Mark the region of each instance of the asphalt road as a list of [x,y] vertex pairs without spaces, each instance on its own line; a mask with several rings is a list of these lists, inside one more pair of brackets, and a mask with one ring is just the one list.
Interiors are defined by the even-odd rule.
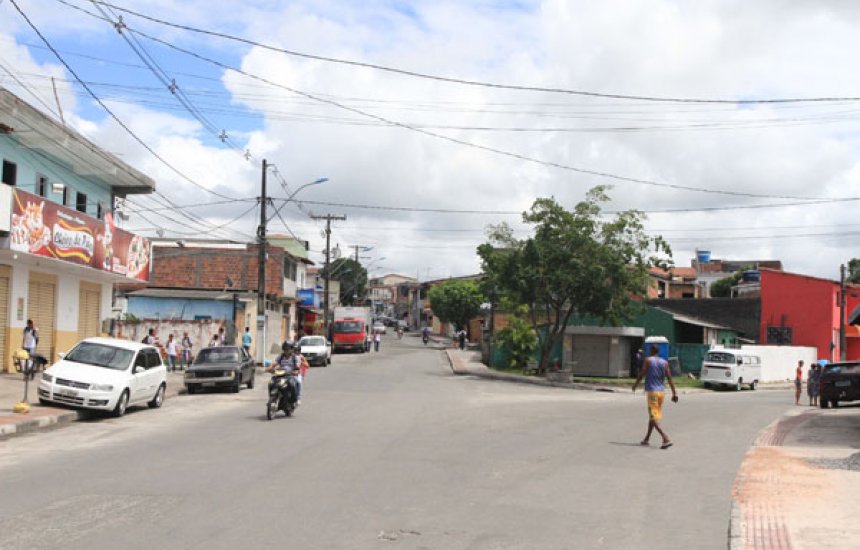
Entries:
[[99,419],[0,443],[0,548],[178,548],[424,549],[725,548],[731,488],[740,460],[758,432],[793,404],[787,391],[721,392],[684,396],[678,405],[667,403],[665,424],[676,445],[668,451],[638,446],[647,421],[644,396],[535,387],[452,376],[441,351],[423,347],[417,338],[387,336],[379,353],[335,356],[332,366],[310,371],[303,402],[295,417],[265,421],[265,376],[254,390],[175,397],[160,410],[135,409],[122,419]]

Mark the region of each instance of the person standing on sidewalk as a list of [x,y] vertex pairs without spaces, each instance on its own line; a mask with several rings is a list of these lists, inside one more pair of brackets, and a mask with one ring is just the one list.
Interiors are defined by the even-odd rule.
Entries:
[[668,362],[658,355],[659,351],[657,346],[650,346],[650,355],[644,362],[643,367],[632,387],[634,394],[639,383],[644,378],[646,395],[649,413],[649,421],[645,438],[639,443],[644,446],[649,445],[650,436],[655,428],[662,438],[661,449],[668,449],[674,444],[663,430],[659,423],[662,418],[662,408],[664,396],[664,378],[667,379],[672,390],[672,401],[678,403],[678,395],[671,376]]
[[795,405],[800,405],[799,401],[801,394],[803,374],[803,368],[804,362],[801,360],[799,360],[796,370],[794,383],[795,385]]
[[821,372],[821,364],[813,363],[810,368],[807,381],[807,394],[809,398],[809,406],[818,406],[819,394],[820,387],[819,387]]
[[376,352],[380,352],[379,351],[381,340],[381,335],[380,331],[375,331],[373,338],[374,346]]
[[249,327],[246,327],[245,331],[242,337],[242,345],[246,352],[250,355],[250,351],[252,340]]
[[182,346],[180,361],[180,369],[183,370],[191,366],[191,356],[192,342],[189,336],[186,330],[181,341],[181,348]]
[[177,354],[178,346],[173,333],[170,333],[168,339],[166,346],[167,357],[168,361],[168,367],[169,371],[176,371],[177,365]]
[[458,336],[459,342],[459,348],[460,350],[464,350],[467,337],[467,334],[465,329],[461,329]]
[[28,352],[28,358],[24,366],[24,370],[25,374],[30,374],[32,379],[33,374],[32,370],[33,362],[33,355],[35,352],[38,344],[39,336],[39,332],[32,319],[28,319],[23,333],[22,348]]

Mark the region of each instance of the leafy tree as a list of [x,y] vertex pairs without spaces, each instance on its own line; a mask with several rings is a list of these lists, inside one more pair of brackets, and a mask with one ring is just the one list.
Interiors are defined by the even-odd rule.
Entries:
[[726,298],[731,297],[731,288],[738,285],[742,278],[744,272],[752,267],[746,266],[740,270],[728,276],[718,280],[711,284],[709,288],[710,297],[715,298]]
[[848,282],[855,284],[860,284],[860,258],[852,258],[848,263]]
[[609,200],[605,187],[599,185],[588,192],[585,199],[568,211],[552,198],[539,198],[523,216],[523,221],[535,227],[534,236],[524,239],[514,238],[512,229],[504,223],[490,228],[489,241],[478,247],[488,288],[526,307],[528,320],[538,335],[541,371],[546,371],[552,351],[561,339],[565,328],[574,314],[596,318],[605,323],[616,325],[632,317],[638,306],[632,297],[646,295],[648,279],[648,268],[652,266],[668,267],[668,261],[661,258],[671,257],[671,250],[662,237],[649,237],[644,230],[644,214],[634,210],[620,212],[609,220],[604,220],[600,206]]
[[475,281],[467,280],[450,280],[430,288],[428,296],[433,313],[443,322],[452,323],[459,329],[465,329],[469,321],[477,315],[484,300],[479,284]]
[[538,347],[538,337],[536,332],[529,321],[520,317],[528,312],[525,308],[521,308],[517,313],[509,319],[509,325],[497,331],[494,337],[494,342],[510,356],[510,367],[521,368],[532,358]]
[[[348,306],[364,304],[367,280],[367,270],[352,258],[347,257],[340,258],[330,263],[329,267],[330,279],[340,281],[340,293],[339,295],[340,303]],[[327,275],[324,267],[320,272],[322,278]]]

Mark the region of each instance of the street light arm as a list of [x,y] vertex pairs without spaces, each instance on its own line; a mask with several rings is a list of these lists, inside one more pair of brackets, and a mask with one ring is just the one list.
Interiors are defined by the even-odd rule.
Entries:
[[277,216],[284,207],[301,191],[307,187],[314,185],[325,183],[329,178],[323,177],[311,182],[307,183],[303,185],[298,188],[285,199],[276,199],[279,200],[284,200],[283,204],[276,208],[274,214],[268,219],[270,220]]

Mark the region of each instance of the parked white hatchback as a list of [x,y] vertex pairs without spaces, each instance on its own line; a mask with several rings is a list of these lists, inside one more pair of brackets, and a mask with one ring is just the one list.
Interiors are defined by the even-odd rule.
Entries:
[[88,338],[80,342],[59,361],[44,371],[38,386],[39,401],[43,404],[56,403],[90,409],[110,411],[116,416],[122,416],[129,406],[146,403],[150,408],[158,408],[163,404],[166,388],[166,370],[158,349],[151,345],[113,338]]

